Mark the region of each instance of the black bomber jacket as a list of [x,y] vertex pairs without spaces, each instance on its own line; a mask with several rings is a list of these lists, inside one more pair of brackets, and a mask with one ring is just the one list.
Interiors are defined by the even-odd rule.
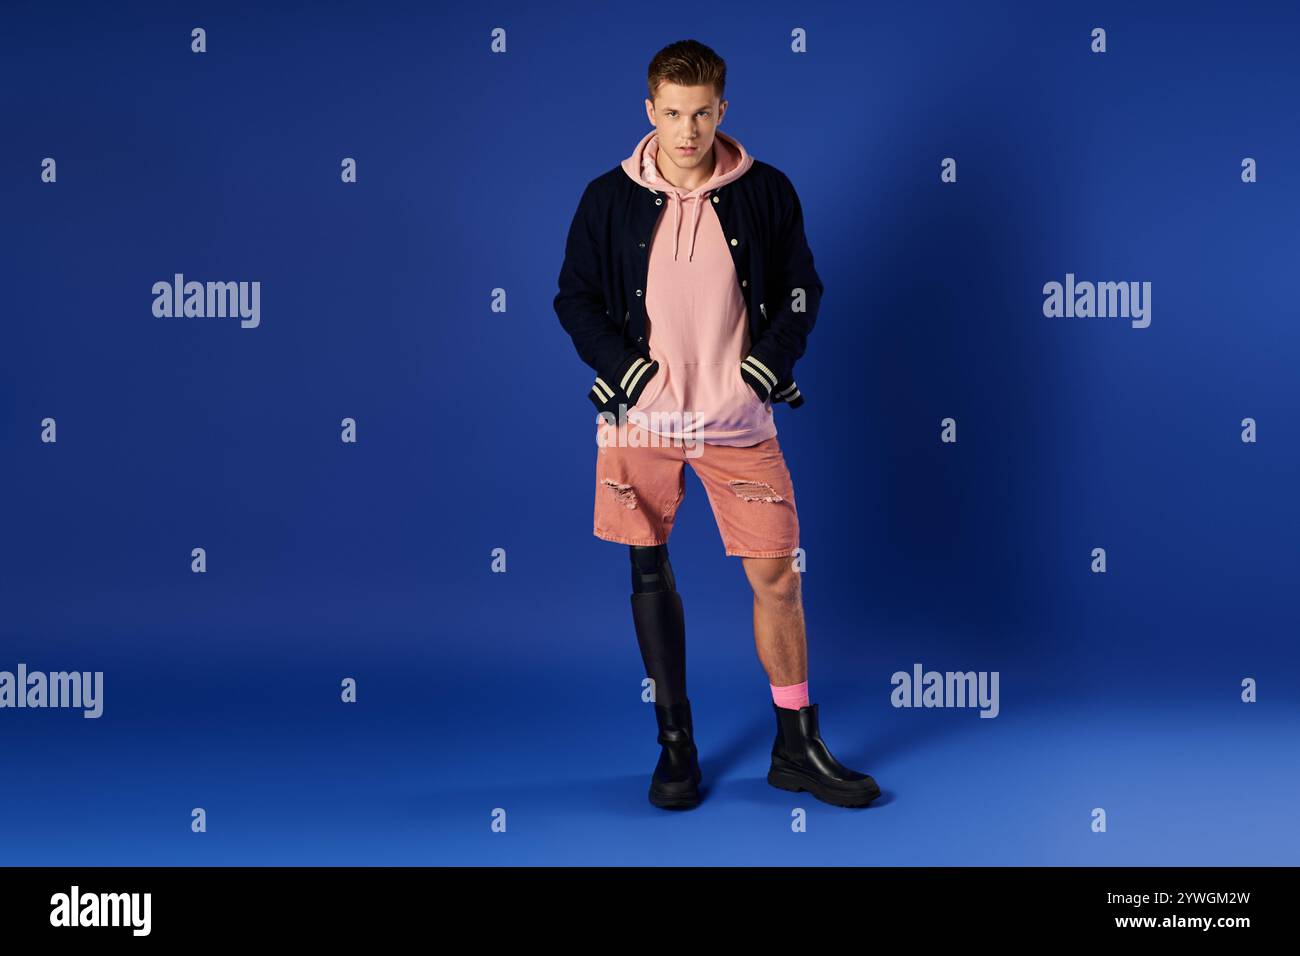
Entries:
[[[597,373],[588,395],[598,410],[619,418],[618,405],[630,408],[658,369],[646,344],[645,293],[649,268],[649,246],[666,199],[657,190],[635,183],[619,164],[587,184],[570,227],[553,307],[582,360]],[[774,166],[756,159],[743,175],[709,194],[734,261],[736,279],[747,304],[751,349],[741,361],[741,373],[761,399],[799,407],[805,400],[792,375],[795,364],[802,356],[818,312],[823,289],[805,235],[801,203],[788,177]]]

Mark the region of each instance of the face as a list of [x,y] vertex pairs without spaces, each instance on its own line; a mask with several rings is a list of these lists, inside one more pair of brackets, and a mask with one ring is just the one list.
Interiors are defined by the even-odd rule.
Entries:
[[[666,82],[660,85],[654,101],[646,100],[647,117],[658,130],[660,147],[659,160],[661,165],[669,163],[684,171],[697,168],[710,157],[716,130],[727,108],[727,101],[719,99],[712,85],[686,87]],[[681,147],[694,147],[687,151]]]

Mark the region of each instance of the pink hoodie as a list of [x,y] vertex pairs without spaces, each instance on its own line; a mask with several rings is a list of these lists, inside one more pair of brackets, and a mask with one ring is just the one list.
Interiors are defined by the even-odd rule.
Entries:
[[747,309],[726,237],[709,196],[713,190],[742,176],[754,162],[741,143],[717,129],[714,140],[715,166],[711,179],[690,192],[666,182],[657,169],[658,131],[652,129],[621,164],[630,179],[661,194],[673,211],[662,210],[651,241],[646,295],[647,343],[651,357],[661,368],[647,384],[633,411],[691,414],[690,420],[670,415],[649,417],[649,430],[666,437],[684,437],[722,445],[750,446],[777,435],[771,407],[741,378],[740,363],[750,348]]

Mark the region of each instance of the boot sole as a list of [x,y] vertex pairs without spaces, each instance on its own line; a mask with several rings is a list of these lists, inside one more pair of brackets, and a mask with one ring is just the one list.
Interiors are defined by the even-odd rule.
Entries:
[[698,793],[693,795],[669,796],[661,796],[652,792],[649,798],[651,805],[661,809],[688,809],[695,808],[701,802]]
[[656,807],[664,809],[686,809],[693,808],[699,804],[701,800],[698,788],[702,775],[696,775],[693,780],[691,788],[687,790],[669,791],[658,790],[652,783],[649,793],[649,802]]
[[843,790],[829,787],[810,777],[771,768],[767,777],[768,783],[774,787],[791,792],[807,791],[821,801],[837,806],[846,807],[861,807],[866,806],[880,795],[880,790],[876,788],[865,790],[858,788]]

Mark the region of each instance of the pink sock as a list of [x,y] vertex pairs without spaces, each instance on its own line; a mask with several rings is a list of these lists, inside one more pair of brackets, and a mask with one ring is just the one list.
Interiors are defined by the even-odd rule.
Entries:
[[782,686],[770,685],[773,701],[780,708],[797,710],[809,706],[808,681],[806,680],[797,684]]

